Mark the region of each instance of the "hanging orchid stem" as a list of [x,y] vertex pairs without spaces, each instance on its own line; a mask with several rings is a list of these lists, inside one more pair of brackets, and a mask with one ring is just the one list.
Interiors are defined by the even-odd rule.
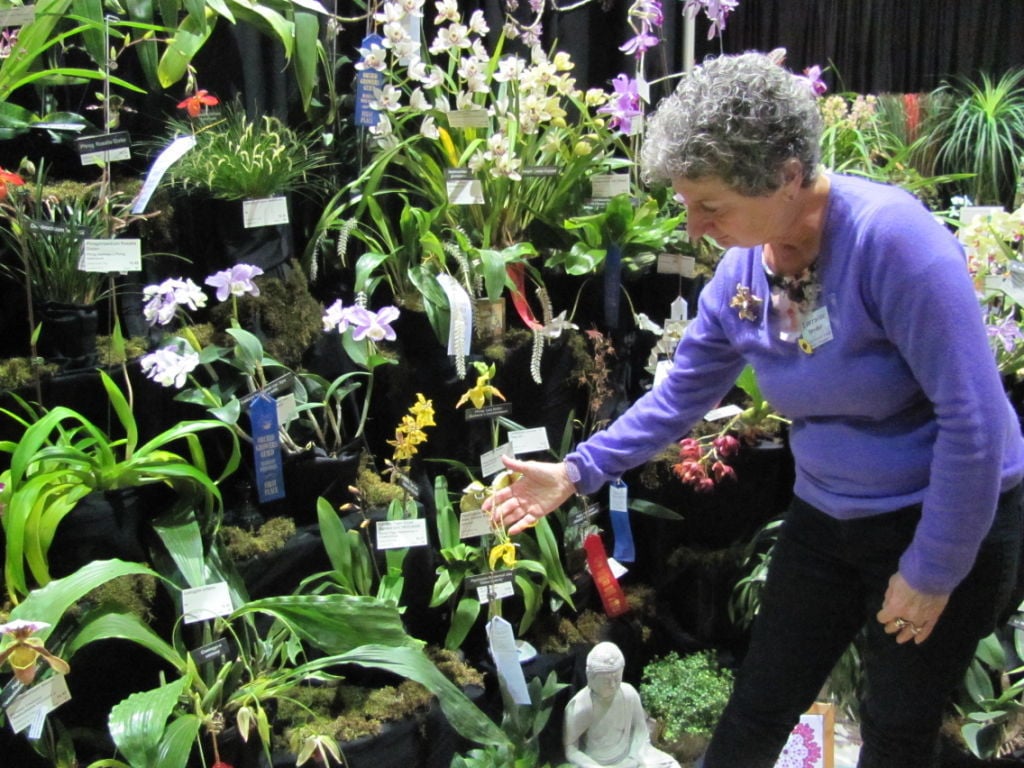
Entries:
[[356,438],[362,438],[367,420],[374,387],[374,377],[371,369],[368,373],[368,380],[366,390],[366,394],[362,406],[358,427],[354,436]]

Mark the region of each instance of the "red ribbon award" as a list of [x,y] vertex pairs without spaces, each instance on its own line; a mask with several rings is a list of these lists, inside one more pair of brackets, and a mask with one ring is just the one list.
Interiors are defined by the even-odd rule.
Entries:
[[588,566],[604,607],[606,613],[611,619],[628,612],[630,608],[628,601],[621,586],[618,582],[609,565],[605,548],[599,535],[591,533],[584,542],[584,548],[586,552]]

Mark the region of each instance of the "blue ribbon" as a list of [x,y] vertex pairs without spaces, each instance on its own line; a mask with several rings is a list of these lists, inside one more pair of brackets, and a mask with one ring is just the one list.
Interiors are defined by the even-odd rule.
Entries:
[[282,498],[285,494],[276,401],[266,393],[261,393],[250,404],[249,411],[252,433],[256,483],[260,503]]
[[635,549],[629,517],[628,509],[625,504],[616,503],[617,499],[626,500],[626,485],[623,481],[619,480],[612,484],[610,496],[610,515],[614,537],[613,557],[619,562],[630,563],[635,562]]

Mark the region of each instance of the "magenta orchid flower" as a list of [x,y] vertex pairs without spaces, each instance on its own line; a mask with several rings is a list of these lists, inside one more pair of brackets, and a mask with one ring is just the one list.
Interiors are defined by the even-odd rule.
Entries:
[[641,32],[619,47],[619,50],[631,56],[637,56],[658,45],[661,39],[654,35],[645,32]]
[[814,65],[804,70],[803,75],[809,82],[814,93],[818,96],[820,96],[827,92],[828,88],[827,84],[822,79],[823,72],[820,66]]
[[237,264],[226,270],[220,271],[206,278],[204,284],[216,288],[216,299],[222,302],[227,300],[229,296],[239,297],[248,294],[254,296],[260,296],[259,287],[253,281],[255,277],[263,274],[263,270],[257,266],[246,264]]
[[614,94],[608,103],[597,109],[598,113],[610,115],[609,125],[627,134],[631,133],[633,119],[641,117],[643,113],[640,108],[640,97],[636,81],[624,74],[620,74],[613,79]]

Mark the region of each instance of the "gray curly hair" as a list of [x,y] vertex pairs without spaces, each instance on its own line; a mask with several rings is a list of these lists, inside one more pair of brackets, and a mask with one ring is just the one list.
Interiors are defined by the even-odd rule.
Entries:
[[674,93],[662,100],[648,121],[640,157],[644,181],[655,183],[677,178],[696,179],[715,176],[743,195],[763,195],[777,190],[783,182],[783,164],[793,157],[803,164],[805,186],[815,179],[820,158],[821,119],[812,85],[807,79],[790,72],[762,53],[747,53],[710,59],[683,77]]

